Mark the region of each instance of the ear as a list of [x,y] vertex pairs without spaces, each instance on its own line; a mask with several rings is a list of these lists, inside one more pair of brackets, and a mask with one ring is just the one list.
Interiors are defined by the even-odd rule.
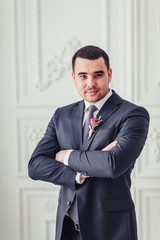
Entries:
[[75,75],[73,71],[72,73],[72,79],[75,85]]
[[108,81],[111,82],[112,76],[112,70],[113,69],[109,68],[108,73]]

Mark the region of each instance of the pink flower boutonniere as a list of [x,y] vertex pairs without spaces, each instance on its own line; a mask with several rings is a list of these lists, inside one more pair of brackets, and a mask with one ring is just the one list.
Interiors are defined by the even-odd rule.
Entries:
[[91,118],[90,121],[89,127],[90,131],[89,129],[89,134],[88,139],[90,139],[92,135],[95,131],[96,127],[97,128],[99,124],[102,120],[101,121],[101,117],[100,115],[98,119],[94,118]]

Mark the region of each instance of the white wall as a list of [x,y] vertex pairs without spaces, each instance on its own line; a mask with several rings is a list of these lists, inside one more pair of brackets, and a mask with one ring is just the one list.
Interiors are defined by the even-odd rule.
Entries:
[[146,146],[141,156],[137,161],[136,168],[133,175],[133,185],[132,190],[136,205],[139,233],[139,240],[159,240],[160,211],[160,100],[160,0],[83,0],[79,1],[71,0],[0,0],[0,65],[1,69],[0,74],[1,87],[0,92],[1,120],[0,129],[1,135],[0,152],[1,156],[0,163],[0,185],[1,189],[0,212],[0,240],[47,240],[54,239],[54,233],[58,188],[51,184],[29,180],[27,173],[27,164],[30,156],[36,144],[43,135],[48,122],[57,107],[76,101],[80,99],[72,83],[71,74],[71,57],[75,50],[84,45],[93,44],[101,47],[107,51],[110,57],[113,71],[113,78],[111,86],[123,97],[147,108],[151,116],[150,130]]

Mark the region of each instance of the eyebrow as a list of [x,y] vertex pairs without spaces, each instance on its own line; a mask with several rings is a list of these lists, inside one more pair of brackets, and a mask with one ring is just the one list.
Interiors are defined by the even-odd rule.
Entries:
[[94,74],[103,73],[105,72],[102,70],[94,72]]
[[78,75],[88,74],[87,73],[87,72],[79,72]]
[[[98,70],[100,71],[93,72],[93,74],[97,74],[102,73],[103,75],[104,71],[102,70]],[[87,72],[79,72],[78,75],[88,74],[87,73]]]

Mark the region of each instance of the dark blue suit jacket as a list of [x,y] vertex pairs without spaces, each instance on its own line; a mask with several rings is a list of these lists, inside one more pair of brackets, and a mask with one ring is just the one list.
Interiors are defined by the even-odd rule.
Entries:
[[[112,95],[106,102],[98,114],[102,120],[96,131],[89,140],[87,138],[82,145],[82,123],[84,107],[84,101],[82,101],[57,109],[49,124],[45,134],[33,153],[29,163],[29,176],[36,180],[41,180],[57,184],[61,186],[57,216],[56,235],[56,240],[60,240],[64,216],[73,200],[76,193],[78,203],[79,219],[82,237],[85,240],[136,240],[136,222],[134,212],[134,204],[130,192],[130,188],[131,184],[130,175],[136,160],[141,152],[147,137],[149,121],[149,115],[145,109],[122,99],[113,91]],[[54,160],[56,152],[65,149],[74,149],[69,158],[69,167]],[[90,176],[82,185],[75,184],[75,177],[77,172]],[[119,144],[110,151],[99,151],[116,139]]]

